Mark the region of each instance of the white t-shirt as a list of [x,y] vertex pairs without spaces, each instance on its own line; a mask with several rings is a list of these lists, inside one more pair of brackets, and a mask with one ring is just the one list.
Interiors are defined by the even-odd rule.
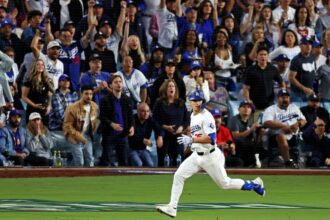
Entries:
[[90,123],[90,119],[91,105],[89,104],[85,105],[83,107],[85,111],[85,115],[83,129],[83,133],[87,133],[89,128]]
[[146,5],[147,6],[145,11],[143,12],[146,14],[151,15],[155,15],[157,12],[157,10],[160,4],[160,0],[144,0],[144,2]]
[[[195,79],[190,77],[191,76],[187,75],[183,77],[183,79],[186,89],[186,98],[187,96],[188,97],[190,93],[197,88],[197,83]],[[204,94],[205,100],[205,102],[208,102],[210,99],[210,92],[208,83],[205,79],[204,81],[201,88]],[[188,111],[192,111],[188,98],[186,100],[186,106]]]
[[[213,117],[209,111],[205,109],[204,108],[201,112],[195,115],[192,112],[191,116],[191,120],[190,124],[191,132],[192,137],[198,137],[204,135],[208,135],[212,134],[216,135],[216,132],[215,121]],[[199,152],[206,152],[215,147],[215,145],[216,141],[215,141],[214,145],[210,144],[192,143],[191,149],[194,151]]]
[[[288,109],[283,109],[279,108],[277,104],[273,104],[275,105],[270,106],[264,111],[263,118],[263,122],[270,121],[277,121],[290,126],[291,125],[295,124],[297,121],[301,119],[306,120],[305,117],[300,110],[295,104],[291,104],[286,108]],[[270,134],[278,134],[280,131],[280,129],[270,129]],[[286,134],[287,139],[290,140],[293,134]]]
[[315,30],[310,27],[304,26],[306,27],[298,27],[298,29],[295,23],[293,23],[288,26],[288,29],[293,30],[297,35],[299,43],[302,37],[313,38],[311,37],[315,35]]
[[60,22],[61,22],[60,26],[62,29],[66,21],[70,20],[70,15],[68,5],[71,1],[69,0],[63,1],[65,0],[59,0],[59,2],[61,6],[60,18]]
[[27,0],[28,3],[31,8],[31,10],[39,10],[42,14],[43,16],[48,13],[49,9],[49,0]]
[[48,74],[49,77],[53,80],[54,86],[54,90],[56,90],[57,89],[59,85],[58,84],[59,78],[63,73],[64,75],[64,66],[62,62],[58,59],[54,61],[48,58],[50,57],[46,56],[46,60],[44,61],[45,63]]
[[177,39],[178,37],[178,32],[177,27],[176,16],[165,7],[166,8],[160,9],[158,10],[160,25],[159,35],[158,42],[160,46],[167,48],[172,48],[173,46],[173,41]]
[[[278,7],[274,9],[272,13],[273,17],[273,21],[276,23],[278,23],[282,16],[282,14],[284,11],[282,7],[280,6],[278,6]],[[289,7],[288,10],[288,20],[290,21],[294,21],[295,11],[295,9],[291,7]]]
[[293,47],[294,48],[289,48],[282,45],[277,48],[269,54],[269,60],[271,61],[277,57],[278,56],[282,54],[286,54],[291,61],[295,56],[299,54],[300,52],[301,51],[299,46],[298,45]]
[[146,85],[148,81],[142,72],[136,69],[133,69],[132,73],[129,75],[127,75],[121,71],[117,71],[115,74],[115,75],[119,75],[122,77],[123,83],[123,93],[129,97],[133,98],[135,102],[141,102],[140,95],[140,93],[141,87],[146,86]]

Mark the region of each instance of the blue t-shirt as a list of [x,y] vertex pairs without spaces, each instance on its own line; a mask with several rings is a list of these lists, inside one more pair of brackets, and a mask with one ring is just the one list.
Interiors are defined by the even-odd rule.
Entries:
[[212,20],[210,18],[208,19],[203,21],[198,24],[201,25],[199,30],[201,34],[202,32],[203,34],[203,42],[206,42],[209,48],[212,47],[212,38],[214,29],[214,25]]
[[[82,87],[83,86],[90,86],[94,88],[98,87],[99,86],[101,81],[109,82],[109,81],[111,77],[109,73],[107,72],[101,72],[98,74],[91,74],[90,72],[86,72],[82,75],[80,83]],[[100,106],[100,102],[103,97],[107,95],[108,91],[105,89],[104,89],[93,95],[93,100],[98,104],[96,105]]]
[[22,148],[20,137],[19,130],[16,130],[18,131],[11,133],[13,134],[12,139],[13,137],[14,150],[19,153],[22,153],[23,151],[23,146]]
[[[120,101],[121,100],[116,98],[115,100],[115,104],[114,108],[115,106],[114,117],[114,123],[116,123],[120,124],[122,128],[124,128],[124,124],[123,111]],[[121,131],[115,131],[114,129],[113,134],[114,136],[119,135],[123,132]]]
[[[315,83],[316,69],[315,56],[311,54],[307,57],[302,56],[302,54],[300,53],[292,59],[290,66],[290,70],[297,72],[296,77],[297,80],[304,86],[313,89],[314,83]],[[296,87],[292,84],[291,87],[294,92],[301,92],[301,90]]]

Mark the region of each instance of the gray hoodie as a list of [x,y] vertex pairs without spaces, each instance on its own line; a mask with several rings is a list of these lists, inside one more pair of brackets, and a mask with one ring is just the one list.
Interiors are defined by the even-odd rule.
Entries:
[[3,92],[7,102],[14,102],[6,76],[6,72],[10,71],[14,62],[12,59],[1,51],[0,52],[0,84],[2,87]]

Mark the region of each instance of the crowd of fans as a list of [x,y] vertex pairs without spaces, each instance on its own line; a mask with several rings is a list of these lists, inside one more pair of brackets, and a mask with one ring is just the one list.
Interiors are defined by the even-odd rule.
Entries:
[[[189,133],[190,107],[186,97],[197,87],[203,91],[206,100],[205,107],[212,112],[217,124],[217,143],[226,156],[226,167],[319,167],[330,166],[329,110],[330,94],[330,1],[324,0],[117,0],[0,0],[0,166],[18,165],[53,166],[54,151],[61,151],[61,155],[69,160],[68,166],[177,166],[191,153],[176,141],[178,136]],[[157,157],[149,152],[156,146]],[[233,112],[231,102],[239,102]]]

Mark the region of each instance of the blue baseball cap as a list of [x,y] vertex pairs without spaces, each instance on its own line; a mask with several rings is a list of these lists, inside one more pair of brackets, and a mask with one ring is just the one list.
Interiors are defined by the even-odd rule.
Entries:
[[14,116],[20,116],[21,118],[22,114],[18,111],[20,110],[14,109],[12,109],[9,114],[9,118],[13,117]]
[[68,75],[64,74],[63,74],[59,77],[59,81],[63,81],[66,80],[70,81],[70,77]]
[[103,1],[101,0],[96,0],[95,3],[94,7],[98,6],[99,7],[103,7]]
[[251,102],[247,100],[244,100],[240,103],[239,108],[240,108],[244,106],[249,106],[254,112],[255,108],[255,107],[252,102]]
[[198,9],[195,7],[190,7],[192,6],[188,7],[187,7],[185,11],[185,15],[186,14],[190,12],[195,10],[197,13]]
[[196,61],[192,61],[190,65],[190,70],[192,70],[196,68],[202,68],[202,64],[198,61],[194,60]]
[[317,41],[313,41],[312,47],[314,48],[318,47],[322,47],[323,45],[321,42]]
[[280,89],[277,95],[278,97],[283,96],[290,96],[290,94],[288,90],[284,89]]
[[211,110],[211,113],[213,117],[221,117],[222,115],[222,113],[219,109],[215,108]]
[[132,6],[138,7],[137,1],[136,3],[134,0],[127,0],[127,6],[134,5]]
[[155,51],[160,51],[164,52],[163,48],[159,45],[157,43],[156,45],[152,47],[152,53],[157,52]]
[[10,25],[12,30],[15,29],[16,26],[14,24],[13,25],[11,21],[7,16],[0,24],[0,28],[7,26],[5,25]]
[[307,37],[303,37],[302,39],[301,37],[300,44],[313,44],[313,40],[312,39]]
[[204,94],[202,90],[196,88],[196,89],[192,91],[189,95],[189,101],[198,101],[203,100],[201,101],[205,102],[205,98]]
[[285,54],[282,54],[278,55],[275,59],[274,57],[274,61],[290,61],[290,58]]

